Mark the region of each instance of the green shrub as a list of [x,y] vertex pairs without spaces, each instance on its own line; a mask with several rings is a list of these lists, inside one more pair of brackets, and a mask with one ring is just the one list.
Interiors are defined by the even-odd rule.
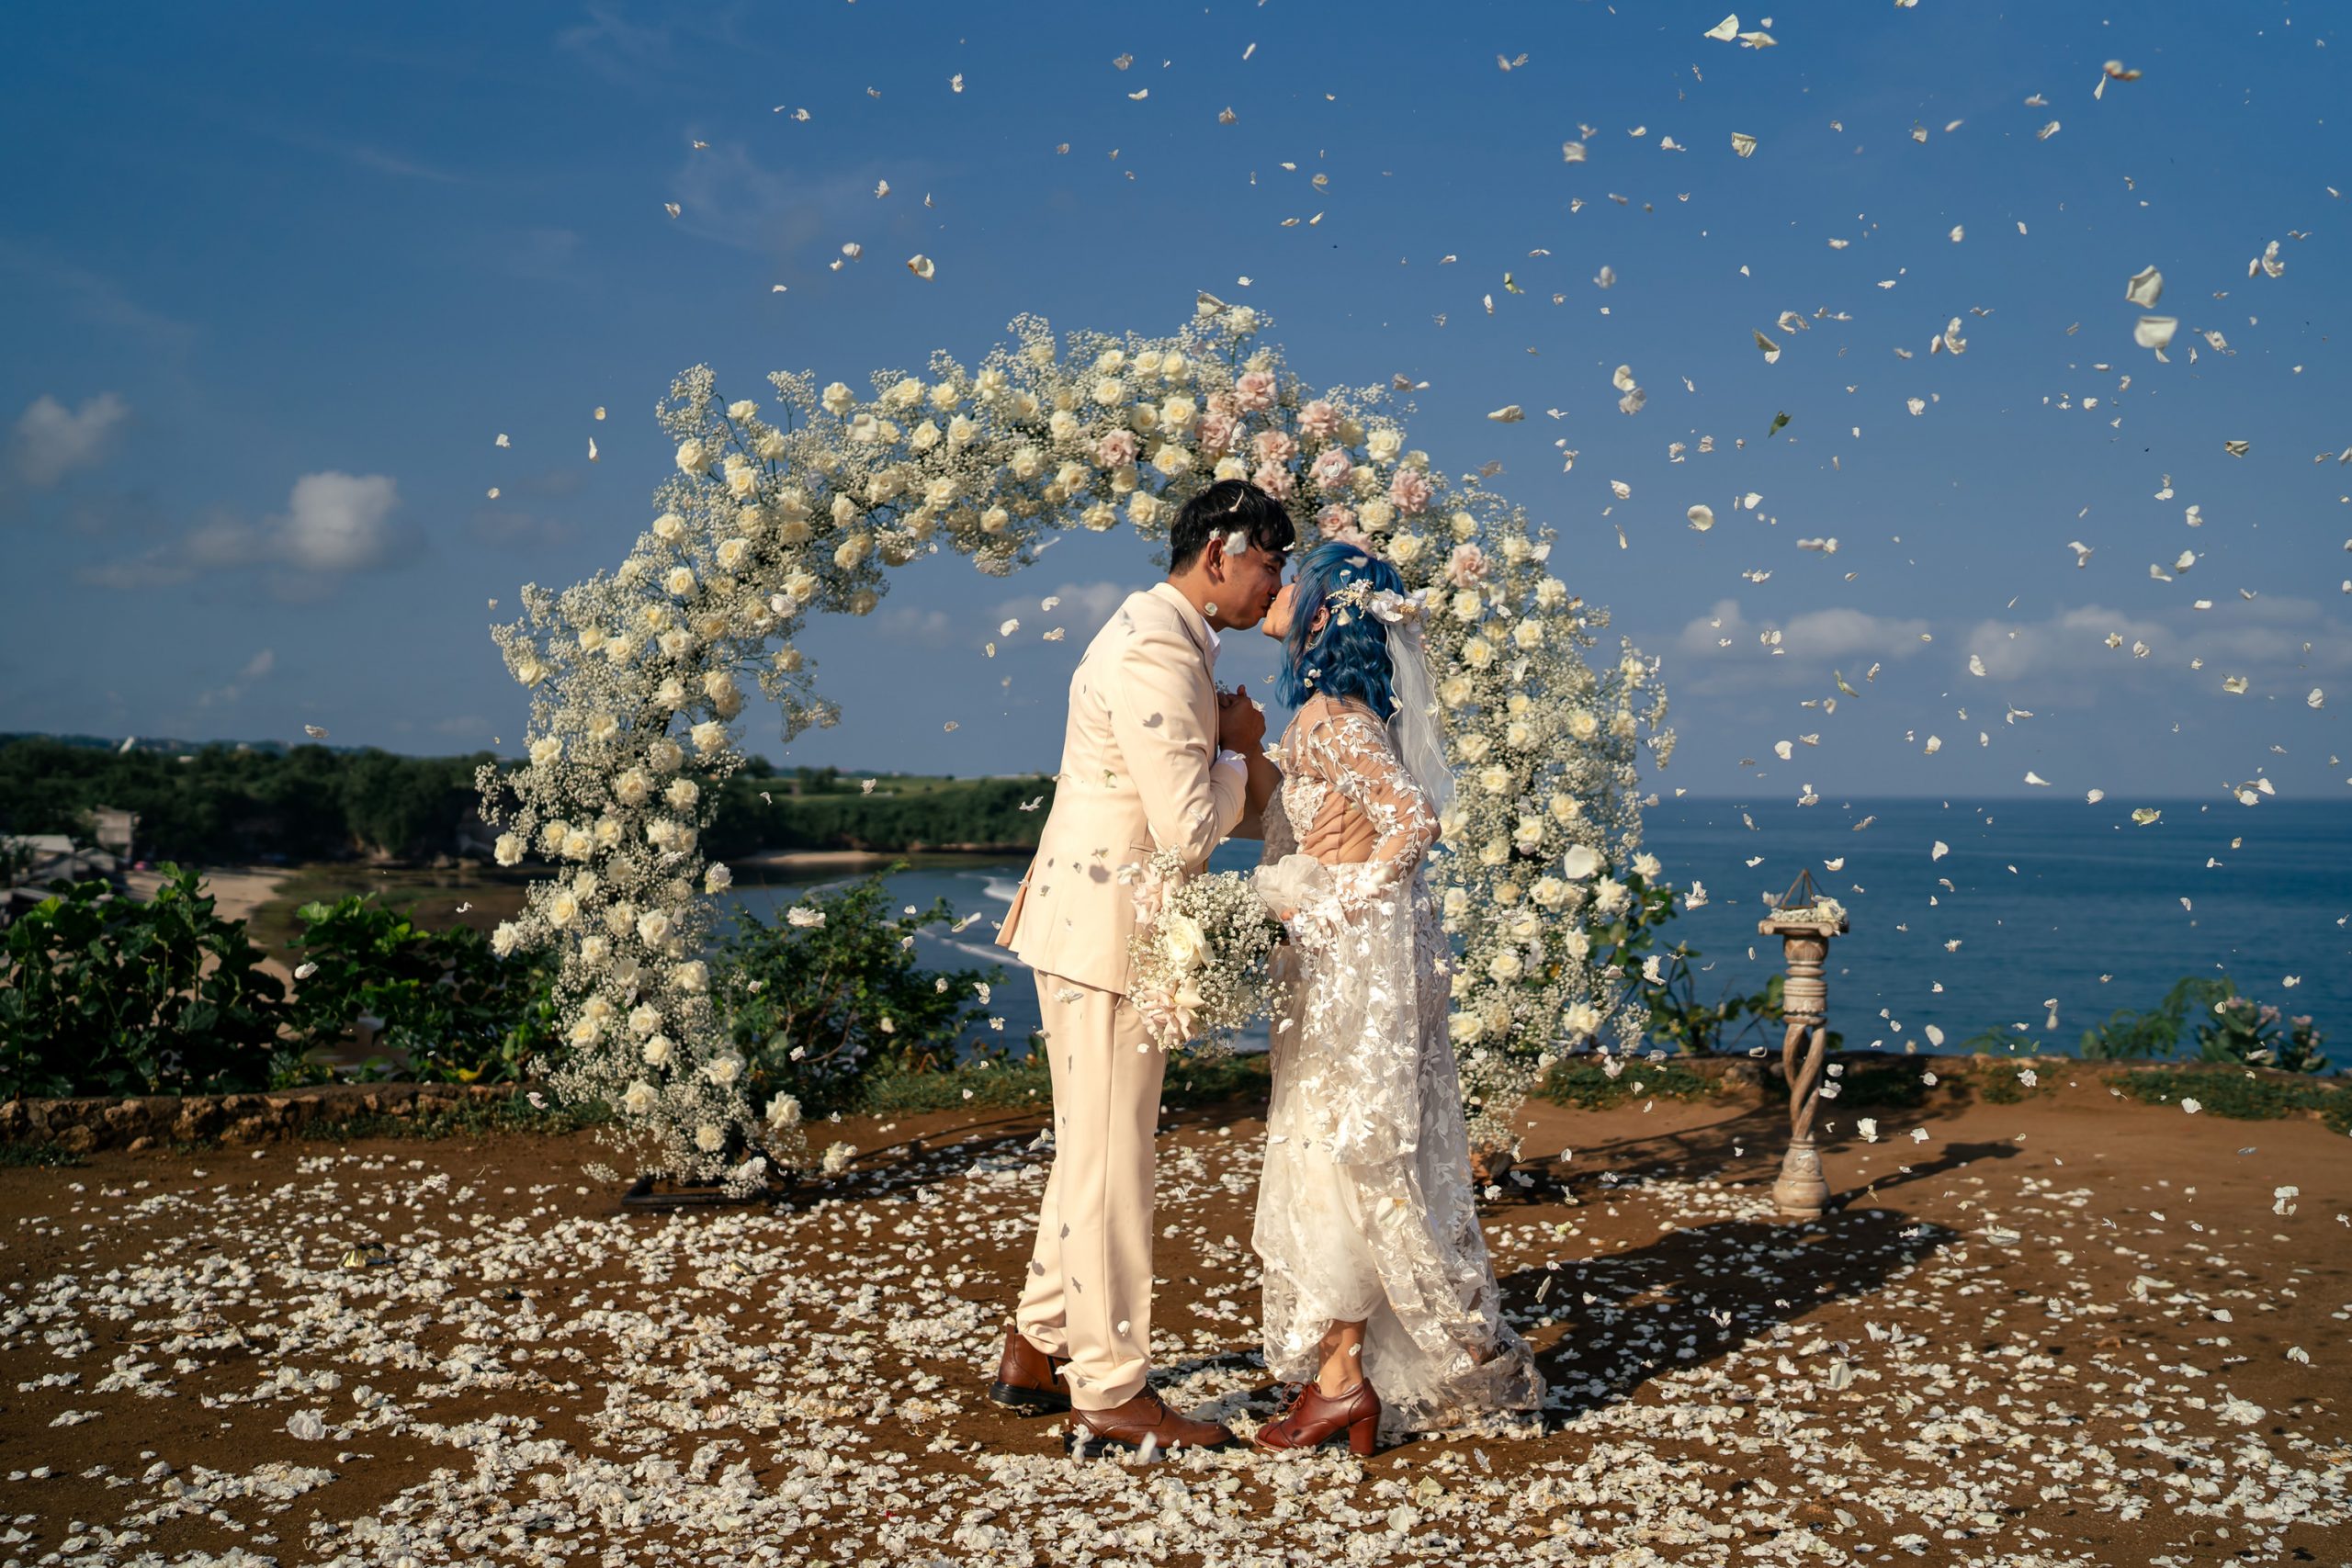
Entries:
[[2208,1063],[2273,1067],[2314,1075],[2327,1070],[2320,1034],[2308,1015],[2285,1017],[2278,1008],[2240,996],[2233,980],[2225,976],[2188,976],[2177,982],[2158,1007],[2143,1013],[2119,1010],[2105,1023],[2082,1034],[2080,1053],[2086,1061],[2166,1058],[2177,1054],[2182,1026],[2193,1022],[2196,1058]]
[[1713,1095],[1716,1086],[1710,1077],[1670,1061],[1658,1063],[1634,1062],[1625,1064],[1613,1079],[1599,1062],[1586,1057],[1563,1059],[1549,1069],[1536,1092],[1542,1098],[1558,1104],[1587,1109],[1611,1109],[1637,1099],[1696,1100]]
[[363,1014],[382,1020],[381,1046],[405,1057],[407,1076],[419,1081],[511,1081],[541,1070],[558,1044],[551,963],[497,957],[481,932],[464,925],[430,932],[375,901],[374,895],[349,895],[333,903],[311,902],[297,912],[303,928],[291,943],[302,956],[289,1019],[299,1036],[316,1043],[340,1039]]
[[164,882],[150,902],[115,897],[104,881],[52,884],[52,895],[19,918],[6,933],[5,969],[0,969],[0,1096],[124,1095],[247,1090],[271,1080],[282,1010],[282,984],[259,967],[264,953],[247,939],[243,922],[220,919],[196,871],[166,863]]
[[[1674,886],[1650,884],[1639,872],[1626,869],[1622,877],[1629,895],[1617,918],[1589,930],[1594,971],[1615,970],[1628,987],[1640,991],[1647,1005],[1645,1039],[1653,1045],[1688,1055],[1726,1053],[1758,1031],[1767,1045],[1778,1045],[1785,1029],[1782,1007],[1784,975],[1771,975],[1761,990],[1745,995],[1724,994],[1711,1003],[1698,1001],[1695,960],[1703,954],[1679,941],[1669,948],[1660,946],[1662,931],[1677,915]],[[1840,1048],[1844,1037],[1833,1029],[1827,1033],[1827,1049]],[[1658,959],[1657,981],[1649,978],[1645,964],[1654,955]]]
[[2023,1060],[1998,1060],[1979,1066],[1971,1076],[1979,1097],[1990,1102],[2001,1104],[2019,1103],[2031,1095],[2053,1093],[2057,1084],[2050,1074],[2058,1065],[2041,1058],[2030,1057]]
[[2321,1049],[2323,1038],[2306,1014],[2287,1019],[2284,1033],[2278,1028],[2283,1015],[2278,1008],[2234,995],[2217,999],[2198,1021],[2196,1032],[2200,1061],[2273,1067],[2297,1073],[2320,1074],[2328,1066]]
[[2233,994],[2235,987],[2227,977],[2190,976],[2178,980],[2156,1008],[2143,1012],[2116,1010],[2105,1023],[2083,1032],[2078,1052],[2085,1060],[2124,1060],[2163,1058],[2175,1055],[2183,1026],[2191,1012],[2206,1013],[2213,1002]]
[[[771,923],[745,908],[718,949],[716,985],[733,1043],[746,1058],[748,1088],[756,1105],[777,1094],[796,1095],[809,1112],[858,1109],[858,1082],[873,1073],[905,1076],[953,1066],[967,1032],[983,1029],[989,1013],[982,989],[1004,983],[1001,967],[931,974],[918,968],[911,948],[917,932],[954,922],[955,912],[943,897],[926,909],[893,917],[884,914],[889,894],[878,872],[835,890],[812,894]],[[982,1032],[965,1055],[1002,1061],[1009,1050]]]
[[[1833,1103],[1841,1110],[1914,1109],[1926,1103],[1932,1089],[1925,1081],[1925,1074],[1939,1069],[1938,1058],[1891,1057],[1882,1059],[1847,1060],[1837,1080],[1841,1088]],[[1787,1080],[1775,1073],[1772,1079],[1781,1100],[1788,1098]]]
[[2319,1109],[2332,1126],[2352,1112],[2352,1092],[2319,1082],[2278,1078],[2239,1068],[2196,1067],[2175,1071],[2143,1070],[2117,1074],[2108,1081],[2137,1100],[2153,1104],[2177,1104],[2186,1098],[2199,1100],[2201,1111],[2232,1119],[2277,1119],[2303,1110]]
[[[1051,1103],[1050,1074],[1041,1055],[1035,1053],[1007,1061],[970,1062],[935,1070],[908,1071],[888,1068],[870,1074],[857,1085],[854,1110],[873,1115],[905,1115],[961,1110],[1037,1108]],[[1268,1091],[1268,1058],[1263,1055],[1204,1055],[1170,1061],[1160,1101],[1170,1108],[1214,1104],[1237,1098],[1263,1097]]]
[[0,1143],[0,1168],[60,1168],[79,1167],[85,1163],[82,1158],[53,1141]]

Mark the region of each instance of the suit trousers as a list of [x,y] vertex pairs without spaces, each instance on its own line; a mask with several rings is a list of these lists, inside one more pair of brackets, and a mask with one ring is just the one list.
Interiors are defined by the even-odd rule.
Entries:
[[1148,1362],[1153,1274],[1154,1141],[1166,1056],[1148,1043],[1141,1015],[1127,998],[1038,970],[1035,978],[1052,1080],[1055,1151],[1041,1207],[1038,1232],[1014,1326],[1040,1350],[1070,1359],[1067,1375],[1072,1405],[1084,1410],[1111,1409],[1144,1391]]

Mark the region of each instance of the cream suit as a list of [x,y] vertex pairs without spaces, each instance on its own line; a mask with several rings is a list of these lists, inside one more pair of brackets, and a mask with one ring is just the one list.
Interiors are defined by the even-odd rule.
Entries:
[[1069,682],[1065,744],[1054,802],[1035,857],[996,939],[1035,970],[1054,1095],[1055,1156],[1041,1209],[1039,1229],[1014,1324],[1037,1348],[1069,1359],[1069,1398],[1078,1409],[1110,1409],[1144,1391],[1148,1358],[1152,1272],[1153,1145],[1165,1057],[1148,1044],[1140,1015],[1129,1001],[1132,892],[1116,874],[1160,848],[1177,850],[1194,872],[1244,814],[1247,765],[1216,745],[1216,632],[1175,588],[1164,582],[1131,595],[1091,642]]

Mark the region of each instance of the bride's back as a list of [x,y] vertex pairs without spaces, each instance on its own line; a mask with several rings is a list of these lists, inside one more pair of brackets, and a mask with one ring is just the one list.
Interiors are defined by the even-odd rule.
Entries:
[[[1331,744],[1333,728],[1343,726],[1351,732],[1368,731],[1378,737],[1378,745],[1393,757],[1385,723],[1364,702],[1319,694],[1309,698],[1294,716],[1281,740],[1285,783],[1294,777],[1315,782],[1320,797],[1311,827],[1299,829],[1302,844],[1313,842],[1317,858],[1328,864],[1361,863],[1371,859],[1383,831],[1369,812],[1340,787],[1340,755],[1363,749],[1368,738],[1352,732],[1345,744]],[[1363,721],[1361,725],[1345,724],[1350,716]]]

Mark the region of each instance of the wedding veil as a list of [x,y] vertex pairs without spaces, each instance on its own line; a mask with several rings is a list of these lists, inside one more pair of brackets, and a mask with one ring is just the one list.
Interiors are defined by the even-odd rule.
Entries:
[[1430,672],[1426,643],[1417,614],[1384,620],[1391,663],[1392,689],[1398,706],[1389,724],[1402,765],[1420,788],[1432,810],[1442,815],[1453,797],[1455,780],[1445,758],[1438,705]]

